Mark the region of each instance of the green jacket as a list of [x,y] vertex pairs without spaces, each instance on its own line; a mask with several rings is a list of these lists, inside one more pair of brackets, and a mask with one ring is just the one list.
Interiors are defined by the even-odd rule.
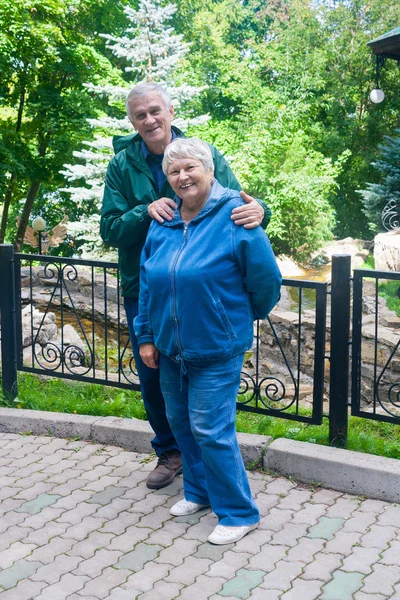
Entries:
[[[100,234],[103,240],[107,245],[118,248],[122,292],[123,296],[136,299],[139,293],[140,256],[151,221],[147,208],[150,203],[162,197],[173,198],[175,194],[166,180],[160,193],[158,191],[152,173],[141,151],[142,139],[138,133],[126,136],[115,136],[112,141],[116,154],[110,162],[107,171],[102,209],[101,213]],[[215,147],[209,145],[213,156],[216,178],[222,186],[240,191],[241,187],[223,156]],[[270,211],[267,205],[260,201],[266,214],[262,225],[265,229],[270,219]],[[178,128],[172,127],[179,137],[184,135]]]

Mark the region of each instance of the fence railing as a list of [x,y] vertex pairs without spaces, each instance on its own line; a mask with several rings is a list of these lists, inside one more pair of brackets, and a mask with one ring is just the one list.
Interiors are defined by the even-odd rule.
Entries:
[[[339,446],[346,446],[349,408],[354,415],[400,423],[400,384],[397,373],[400,369],[397,353],[400,342],[394,333],[391,340],[379,338],[380,327],[379,280],[400,280],[400,273],[354,270],[353,326],[350,313],[352,284],[350,256],[333,256],[331,291],[326,283],[291,279],[283,279],[282,298],[267,320],[255,323],[254,348],[246,354],[237,404],[239,410],[321,425],[323,417],[329,418],[330,442]],[[2,385],[3,393],[12,399],[17,396],[17,371],[132,389],[139,389],[120,288],[118,267],[116,263],[14,253],[12,245],[0,245],[0,282]],[[363,280],[376,281],[370,315],[365,315]],[[368,404],[363,377],[367,370],[372,371],[369,384],[371,399]],[[349,351],[352,350],[352,386],[351,403],[349,396]],[[370,340],[365,341],[362,330],[368,320]],[[372,354],[372,361],[366,362],[365,352]],[[383,355],[381,344],[386,344]]]

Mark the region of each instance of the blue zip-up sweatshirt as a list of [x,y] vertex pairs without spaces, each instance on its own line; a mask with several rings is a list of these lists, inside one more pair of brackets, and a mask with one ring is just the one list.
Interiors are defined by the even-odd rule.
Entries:
[[238,192],[221,186],[218,182],[214,182],[208,199],[199,214],[186,225],[180,216],[179,205],[172,220],[160,224],[155,220],[151,224],[141,258],[139,313],[134,322],[135,331],[139,344],[153,343],[160,352],[168,357],[194,361],[208,360],[213,361],[227,359],[240,354],[251,347],[253,342],[253,320],[266,317],[278,300],[281,283],[281,275],[267,236],[261,227],[247,230],[234,224],[230,217],[232,209],[244,203]]

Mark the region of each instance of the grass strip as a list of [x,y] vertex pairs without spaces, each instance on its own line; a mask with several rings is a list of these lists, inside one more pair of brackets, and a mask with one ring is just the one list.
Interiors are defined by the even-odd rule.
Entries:
[[[18,377],[19,395],[15,401],[8,400],[0,393],[0,406],[76,414],[85,414],[95,416],[113,416],[146,420],[146,415],[142,399],[139,392],[86,383],[20,373]],[[254,414],[238,410],[237,417],[237,430],[241,432],[268,435],[274,439],[284,438],[324,445],[328,445],[329,425],[326,418],[320,426],[291,421],[273,416]],[[391,458],[400,458],[400,429],[397,425],[349,416],[348,449]]]

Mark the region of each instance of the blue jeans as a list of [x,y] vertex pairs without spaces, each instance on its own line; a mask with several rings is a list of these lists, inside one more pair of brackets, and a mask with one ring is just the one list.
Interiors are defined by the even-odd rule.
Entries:
[[167,416],[182,453],[184,493],[186,499],[201,504],[210,504],[221,525],[232,526],[250,525],[259,522],[260,516],[252,496],[236,436],[235,422],[236,412],[236,397],[240,382],[240,372],[244,357],[241,355],[225,361],[203,363],[186,361],[182,364],[160,354],[160,372],[161,386],[167,409]]
[[166,416],[165,402],[160,388],[159,369],[152,369],[147,367],[143,362],[140,356],[138,342],[134,332],[133,321],[138,313],[138,301],[131,298],[124,298],[124,307],[126,312],[127,320],[135,363],[139,378],[142,396],[149,422],[155,434],[151,444],[158,457],[163,452],[179,448],[177,444]]

